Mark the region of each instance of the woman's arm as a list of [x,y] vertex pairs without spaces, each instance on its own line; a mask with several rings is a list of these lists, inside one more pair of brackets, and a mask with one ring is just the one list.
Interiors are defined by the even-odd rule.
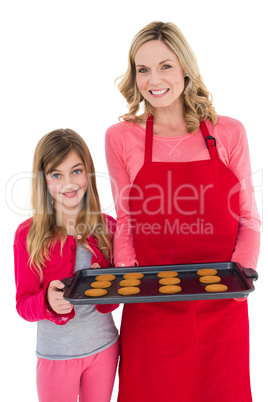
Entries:
[[[99,304],[95,305],[95,306],[98,312],[105,314],[113,311],[119,307],[119,304],[103,304],[97,305]],[[116,229],[116,223],[115,219],[108,215],[105,215],[108,228],[111,234],[111,240],[114,244],[114,236]],[[108,267],[114,266],[113,265],[113,264],[109,259],[108,263]],[[93,267],[92,265],[91,268],[97,268],[97,266]],[[97,263],[98,267],[100,267]]]
[[131,266],[138,265],[134,249],[131,227],[131,219],[129,209],[129,195],[131,184],[129,175],[123,159],[123,149],[122,144],[118,141],[121,133],[117,133],[120,128],[119,124],[109,128],[106,133],[105,141],[106,159],[111,181],[111,185],[117,217],[117,225],[114,240],[114,260],[115,266]]
[[229,167],[237,177],[241,184],[240,201],[239,229],[235,249],[232,256],[232,261],[239,262],[242,266],[256,269],[260,245],[260,227],[261,223],[259,217],[255,200],[250,161],[250,156],[246,132],[244,126],[239,121],[232,119],[224,119],[223,124],[228,133],[228,138],[230,142],[229,159]]

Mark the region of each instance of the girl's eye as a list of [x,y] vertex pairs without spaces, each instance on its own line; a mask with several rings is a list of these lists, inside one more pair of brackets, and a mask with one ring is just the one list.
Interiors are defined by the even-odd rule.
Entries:
[[163,70],[168,69],[172,67],[169,65],[165,65],[161,68],[165,69]]
[[56,179],[60,178],[60,174],[59,173],[55,173],[50,176],[54,179]]
[[72,172],[76,175],[78,175],[83,171],[81,169],[77,169]]

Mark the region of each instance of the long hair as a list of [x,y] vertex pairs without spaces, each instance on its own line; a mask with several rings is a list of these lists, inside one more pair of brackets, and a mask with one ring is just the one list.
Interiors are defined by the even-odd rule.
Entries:
[[102,252],[105,258],[112,257],[112,247],[109,231],[103,215],[101,209],[96,182],[95,170],[92,158],[88,148],[85,142],[75,131],[68,129],[58,129],[47,134],[41,138],[36,147],[33,160],[32,197],[32,206],[34,211],[33,215],[32,224],[27,237],[27,249],[30,256],[30,261],[31,265],[39,274],[42,279],[42,267],[49,256],[50,249],[60,240],[62,248],[67,237],[67,233],[66,228],[61,225],[57,225],[57,219],[56,212],[53,206],[53,200],[48,190],[45,178],[45,173],[47,170],[52,171],[61,164],[71,151],[75,151],[83,161],[87,175],[88,186],[83,201],[83,205],[76,218],[75,227],[74,225],[76,235],[80,235],[79,239],[92,253],[93,251],[86,240],[89,235],[93,235],[97,240],[99,250]]
[[215,125],[217,121],[217,115],[212,104],[212,97],[205,85],[201,76],[195,56],[193,52],[182,33],[177,26],[169,22],[154,21],[149,24],[139,31],[134,38],[131,44],[128,57],[128,67],[126,73],[121,76],[121,80],[118,86],[119,90],[126,100],[129,106],[129,112],[119,118],[128,121],[139,122],[139,117],[136,115],[140,108],[140,104],[144,101],[144,112],[154,114],[155,110],[149,102],[144,99],[139,90],[136,83],[136,77],[135,58],[137,51],[142,44],[152,40],[160,40],[170,48],[178,58],[183,70],[185,74],[184,101],[184,117],[188,132],[194,132],[198,130],[201,120],[210,119]]

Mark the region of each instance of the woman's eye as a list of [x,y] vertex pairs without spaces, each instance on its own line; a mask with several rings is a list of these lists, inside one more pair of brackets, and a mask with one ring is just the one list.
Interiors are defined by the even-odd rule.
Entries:
[[78,175],[83,171],[81,169],[77,169],[72,172],[76,175]]
[[169,65],[165,65],[161,68],[165,69],[163,70],[168,69],[172,67]]
[[147,71],[147,69],[146,68],[142,68],[137,71],[140,73],[146,73]]

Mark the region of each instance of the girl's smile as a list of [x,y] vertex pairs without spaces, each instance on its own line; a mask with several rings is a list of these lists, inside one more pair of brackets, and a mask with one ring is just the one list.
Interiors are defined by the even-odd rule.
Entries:
[[72,198],[72,197],[76,196],[76,195],[78,191],[78,190],[70,192],[65,192],[61,193],[62,195],[68,198]]

